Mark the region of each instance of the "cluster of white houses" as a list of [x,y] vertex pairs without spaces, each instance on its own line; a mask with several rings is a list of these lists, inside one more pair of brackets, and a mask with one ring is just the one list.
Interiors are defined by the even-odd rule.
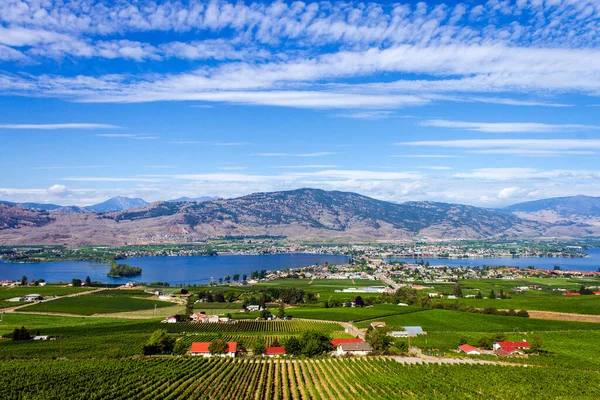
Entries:
[[[365,356],[372,352],[373,348],[370,344],[359,338],[352,338],[350,339],[333,339],[332,344],[335,350],[332,354],[338,356]],[[189,351],[190,355],[194,356],[211,357],[215,355],[210,352],[210,348],[211,342],[193,342]],[[285,347],[281,346],[269,346],[266,350],[263,356],[268,357],[280,357],[286,355]],[[236,357],[238,352],[238,346],[237,342],[227,342],[227,349],[225,353],[218,355],[222,357]]]
[[482,349],[466,344],[460,345],[458,348],[460,352],[469,355],[496,355],[502,357],[507,357],[525,354],[525,351],[531,348],[530,344],[525,340],[519,342],[505,341],[497,342],[493,344],[493,350],[487,350]]

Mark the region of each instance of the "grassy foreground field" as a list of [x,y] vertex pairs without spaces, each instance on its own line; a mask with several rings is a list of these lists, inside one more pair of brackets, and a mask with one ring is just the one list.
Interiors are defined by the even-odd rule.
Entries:
[[531,368],[472,365],[466,366],[406,366],[391,360],[380,359],[293,361],[261,360],[185,359],[171,360],[158,358],[147,360],[117,360],[55,361],[40,363],[25,361],[8,361],[0,365],[0,398],[59,399],[263,399],[391,399],[405,398],[436,399],[458,398],[465,399],[497,398],[526,399],[553,399],[560,398],[595,399],[600,397],[600,375],[596,372],[566,370],[562,368]]
[[22,311],[29,312],[44,312],[89,315],[104,313],[111,313],[153,309],[157,308],[173,306],[174,303],[156,300],[143,291],[117,290],[108,290],[74,297],[66,297],[50,301],[43,302],[23,308]]

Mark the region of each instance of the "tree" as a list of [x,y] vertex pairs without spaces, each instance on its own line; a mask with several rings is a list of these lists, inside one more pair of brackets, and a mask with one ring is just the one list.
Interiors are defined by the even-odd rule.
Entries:
[[73,287],[77,287],[81,286],[82,282],[81,279],[73,278],[72,281],[72,285]]
[[261,355],[265,353],[266,351],[266,343],[264,339],[259,339],[254,342],[254,345],[252,349],[254,355]]
[[88,275],[85,280],[85,284],[88,286],[91,285],[92,282],[90,277]]
[[505,299],[506,297],[506,296],[502,288],[501,288],[499,292],[498,297],[501,299]]
[[458,345],[460,346],[468,343],[467,339],[466,339],[463,337],[461,337],[459,341],[459,344]]
[[530,345],[531,350],[535,352],[538,352],[542,350],[542,341],[540,337],[536,335],[537,336],[533,336]]
[[364,301],[361,296],[356,296],[354,300],[355,306],[359,307],[363,307],[365,305]]
[[267,319],[272,315],[270,311],[265,309],[263,309],[260,313],[260,318]]
[[478,299],[482,299],[483,297],[481,291],[479,290],[476,295],[475,298]]
[[222,277],[218,279],[220,285],[221,284],[223,283],[223,278]]
[[247,274],[243,274],[242,276],[242,280],[245,281],[247,281]]
[[517,316],[527,318],[529,318],[529,313],[525,310],[521,310],[517,312]]
[[481,338],[480,338],[477,344],[478,347],[484,349],[491,349],[493,345],[493,339],[489,337],[483,337]]
[[184,340],[177,340],[174,346],[173,350],[173,354],[178,355],[184,355],[188,350],[188,344],[187,346]]
[[376,351],[383,352],[387,351],[393,342],[393,338],[388,335],[390,329],[386,327],[387,328],[375,328],[366,334],[365,339],[373,348]]
[[210,343],[208,349],[212,356],[213,355],[218,355],[225,354],[229,351],[229,347],[227,343],[227,342],[220,338]]
[[322,355],[333,351],[333,346],[331,343],[331,338],[327,335],[320,332],[312,331],[312,332],[304,332],[300,339],[300,343],[302,347],[302,353],[304,356],[311,357]]
[[15,341],[22,341],[29,340],[31,339],[31,335],[27,329],[23,326],[20,328],[15,328],[11,336],[12,340]]
[[180,291],[180,294],[183,295],[187,295],[189,292],[186,288],[182,288]]
[[460,284],[457,283],[455,286],[454,284],[453,293],[456,297],[462,297],[462,290]]
[[26,286],[28,282],[28,280],[26,276],[22,276],[21,283],[22,286]]
[[230,283],[231,279],[231,276],[230,275],[226,275],[224,278],[224,280],[226,283]]
[[301,355],[302,353],[302,346],[299,339],[296,337],[292,337],[288,339],[284,342],[284,344],[285,352],[290,355],[295,356]]
[[285,307],[283,303],[280,303],[277,315],[278,318],[282,318],[285,317]]
[[238,282],[240,277],[240,274],[238,273],[235,274],[234,273],[232,277],[234,282]]
[[496,299],[496,295],[493,289],[492,289],[489,296],[490,299]]
[[153,332],[148,341],[143,347],[143,354],[146,355],[165,354],[172,353],[174,348],[175,342],[175,338],[168,335],[166,330],[162,329],[163,330],[157,330]]
[[185,310],[186,315],[189,316],[194,313],[194,299],[193,301],[192,297],[188,297],[186,301],[186,305]]

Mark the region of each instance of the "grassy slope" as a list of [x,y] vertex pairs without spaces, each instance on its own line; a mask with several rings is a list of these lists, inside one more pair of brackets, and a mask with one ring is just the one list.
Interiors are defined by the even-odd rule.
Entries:
[[144,299],[129,297],[104,297],[87,295],[81,296],[65,298],[40,303],[20,309],[21,311],[28,312],[49,312],[88,315],[103,313],[109,313],[153,309],[155,306],[160,307],[168,307],[173,305],[173,303],[149,299]]

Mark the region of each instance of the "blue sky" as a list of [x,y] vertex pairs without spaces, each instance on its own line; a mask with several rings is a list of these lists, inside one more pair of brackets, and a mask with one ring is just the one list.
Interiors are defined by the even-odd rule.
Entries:
[[191,2],[30,2],[0,1],[0,199],[89,205],[119,194],[153,201],[188,196],[213,195],[231,197],[257,192],[309,187],[356,192],[388,201],[432,200],[494,207],[539,198],[583,194],[600,196],[600,2],[547,0],[379,3]]

